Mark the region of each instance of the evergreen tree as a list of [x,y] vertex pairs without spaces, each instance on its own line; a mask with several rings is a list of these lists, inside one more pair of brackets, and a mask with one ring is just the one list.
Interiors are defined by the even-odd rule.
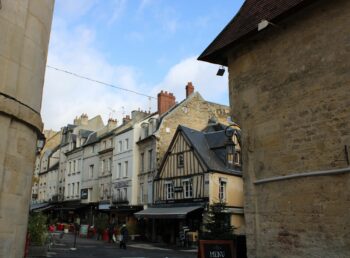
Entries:
[[215,203],[209,206],[209,211],[204,214],[203,223],[203,228],[201,236],[201,239],[213,240],[217,239],[218,240],[227,240],[235,238],[234,231],[234,227],[230,223],[230,215],[232,214],[226,212],[226,203]]

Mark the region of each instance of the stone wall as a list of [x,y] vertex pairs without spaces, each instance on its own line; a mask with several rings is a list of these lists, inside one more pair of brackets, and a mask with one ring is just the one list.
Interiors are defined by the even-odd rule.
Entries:
[[162,122],[159,128],[158,135],[159,140],[157,143],[157,166],[159,166],[164,156],[177,129],[178,125],[181,125],[198,130],[202,130],[208,125],[208,121],[211,117],[215,116],[219,122],[227,124],[227,119],[230,115],[228,107],[223,105],[218,104],[205,101],[201,96],[201,95],[195,92],[176,108],[163,118]]
[[0,137],[0,257],[13,258],[23,257],[26,233],[32,178],[34,168],[37,134],[41,134],[42,126],[40,112],[45,69],[49,37],[50,33],[54,0],[2,0],[0,14]]
[[350,257],[350,173],[331,175],[305,177],[259,184],[255,184],[256,180],[311,171],[326,170],[348,167],[343,145],[350,145],[350,29],[350,2],[345,0],[337,1],[319,1],[287,19],[277,27],[269,27],[240,47],[232,50],[229,56],[229,72],[230,100],[234,113],[234,117],[241,126],[243,134],[243,169],[245,188],[245,211],[248,257]]

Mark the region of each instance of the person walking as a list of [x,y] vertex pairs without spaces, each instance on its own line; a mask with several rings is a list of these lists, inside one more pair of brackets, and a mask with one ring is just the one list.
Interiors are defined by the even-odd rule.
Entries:
[[113,242],[113,237],[115,229],[115,220],[113,215],[112,218],[110,221],[108,228],[109,240],[108,239],[109,243],[111,243]]
[[126,245],[128,238],[128,230],[125,224],[123,224],[120,231],[121,236],[120,245],[120,249],[126,249]]

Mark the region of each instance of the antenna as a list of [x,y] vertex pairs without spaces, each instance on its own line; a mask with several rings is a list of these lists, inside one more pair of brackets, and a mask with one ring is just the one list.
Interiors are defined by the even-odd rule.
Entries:
[[151,104],[152,98],[150,97],[148,97],[149,110],[149,114],[151,111]]
[[110,109],[109,118],[115,118],[116,116],[116,111],[110,107],[108,107],[109,111]]

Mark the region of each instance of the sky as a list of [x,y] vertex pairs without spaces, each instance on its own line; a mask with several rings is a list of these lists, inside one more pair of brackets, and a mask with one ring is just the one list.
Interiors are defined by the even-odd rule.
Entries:
[[185,98],[185,87],[188,82],[192,82],[195,88],[207,101],[229,105],[227,71],[223,77],[215,76],[219,66],[196,60],[198,57],[233,17],[242,5],[243,0],[78,0],[56,0],[49,46],[47,65],[112,85],[152,96],[151,100],[147,97],[100,84],[46,67],[42,107],[41,111],[45,129],[57,130],[73,121],[75,117],[85,113],[91,118],[100,114],[106,124],[109,117],[119,120],[133,110],[143,110],[155,112],[157,104],[156,100],[157,94],[162,90],[174,93],[178,102]]

